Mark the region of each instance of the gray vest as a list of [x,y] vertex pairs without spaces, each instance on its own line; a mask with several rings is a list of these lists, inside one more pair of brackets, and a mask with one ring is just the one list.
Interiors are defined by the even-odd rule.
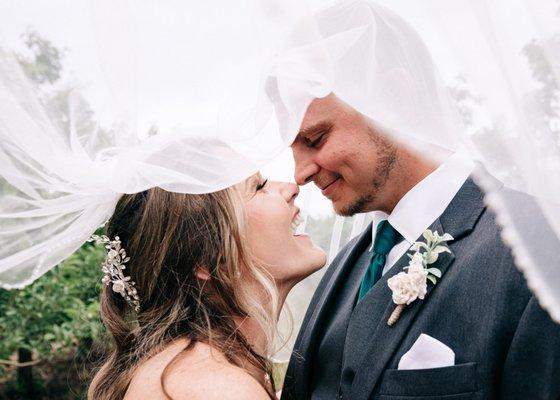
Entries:
[[356,301],[360,284],[371,259],[371,253],[368,246],[358,259],[353,267],[347,271],[347,275],[344,280],[345,284],[340,287],[336,303],[330,307],[331,312],[323,328],[323,334],[317,349],[317,356],[311,380],[311,396],[312,400],[338,399],[345,341],[348,324]]

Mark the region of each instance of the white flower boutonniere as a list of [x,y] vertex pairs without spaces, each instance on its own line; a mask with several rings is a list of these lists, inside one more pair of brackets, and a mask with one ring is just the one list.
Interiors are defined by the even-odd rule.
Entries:
[[392,298],[396,306],[389,318],[387,322],[389,326],[395,325],[406,305],[409,305],[417,299],[423,299],[427,291],[427,282],[428,280],[435,285],[438,278],[441,278],[441,270],[429,266],[437,261],[440,253],[446,252],[451,253],[447,245],[447,241],[453,240],[453,237],[445,232],[441,237],[437,231],[425,230],[423,236],[426,242],[415,242],[411,248],[414,253],[408,254],[411,259],[407,267],[403,267],[407,272],[400,272],[396,275],[390,278],[387,283],[392,292]]

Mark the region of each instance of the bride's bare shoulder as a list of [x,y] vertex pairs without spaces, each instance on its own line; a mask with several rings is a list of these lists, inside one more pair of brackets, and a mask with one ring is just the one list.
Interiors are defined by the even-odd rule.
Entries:
[[166,399],[162,386],[161,375],[168,364],[163,381],[167,394],[175,400],[216,399],[245,399],[253,400],[269,399],[268,395],[262,386],[249,374],[244,370],[228,362],[226,358],[218,351],[203,343],[197,343],[190,350],[182,351],[187,347],[188,341],[177,341],[141,365],[134,375],[125,399]]
[[197,344],[193,350],[192,358],[179,361],[173,368],[165,382],[166,388],[173,399],[239,399],[260,400],[269,398],[262,386],[250,375],[244,370],[228,362],[220,352],[204,344]]

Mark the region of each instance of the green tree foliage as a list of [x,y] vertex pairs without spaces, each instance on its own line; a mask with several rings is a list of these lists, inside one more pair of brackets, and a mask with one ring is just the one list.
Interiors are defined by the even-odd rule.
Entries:
[[[533,39],[523,47],[521,53],[525,56],[537,89],[525,94],[524,105],[527,117],[526,122],[535,140],[535,144],[542,151],[543,157],[548,154],[554,157],[560,150],[560,88],[551,63],[560,51],[560,32],[539,40]],[[520,179],[508,147],[504,143],[497,131],[505,130],[505,121],[497,119],[482,124],[476,118],[478,110],[483,106],[484,99],[474,94],[468,84],[468,78],[462,75],[457,77],[453,86],[449,88],[463,122],[468,129],[472,140],[484,157],[488,167],[503,181],[522,190],[524,184]]]
[[[99,339],[104,331],[99,319],[99,294],[102,274],[100,266],[105,254],[105,248],[86,243],[74,254],[29,286],[21,290],[0,290],[0,387],[8,388],[8,398],[43,398],[37,379],[37,374],[32,374],[33,365],[38,363],[41,368],[57,359],[72,358],[82,350],[86,352],[95,340]],[[27,55],[16,54],[17,59],[28,77],[36,86],[53,122],[65,132],[69,133],[71,117],[78,131],[94,129],[96,125],[93,112],[85,100],[76,93],[60,84],[63,53],[36,32],[29,30],[22,37],[29,51]],[[14,365],[17,366],[17,384],[9,381],[14,377]],[[68,398],[61,393],[56,393],[55,398]],[[5,191],[6,182],[0,181],[0,186]],[[75,112],[70,115],[71,103]],[[68,376],[64,380],[76,381]],[[22,362],[31,362],[22,367]],[[81,390],[77,387],[71,390]]]
[[17,59],[27,75],[32,81],[39,85],[48,83],[52,84],[60,79],[62,70],[62,59],[63,53],[47,40],[32,30],[28,29],[28,31],[23,35],[24,41],[32,56],[17,55]]
[[554,133],[557,146],[560,146],[560,88],[550,62],[550,57],[559,55],[560,50],[560,33],[540,41],[533,40],[523,48],[523,53],[526,57],[529,63],[533,77],[540,87],[533,94],[538,104],[540,110],[544,111],[541,119],[545,121],[546,125],[542,127],[536,127]]
[[29,28],[22,37],[28,51],[27,54],[16,54],[16,58],[30,81],[35,84],[38,91],[42,95],[41,100],[52,122],[65,134],[69,136],[71,124],[78,134],[87,136],[96,131],[96,139],[102,142],[111,134],[110,130],[100,127],[90,106],[75,88],[61,84],[64,52],[57,48],[48,40]]
[[78,252],[40,278],[33,284],[21,290],[0,290],[0,358],[7,360],[21,348],[31,350],[39,360],[49,360],[67,350],[89,345],[95,339],[101,336],[102,330],[98,315],[99,305],[99,293],[102,275],[100,265],[105,255],[104,248],[86,243]]
[[459,75],[456,79],[453,86],[449,87],[450,94],[454,101],[460,116],[464,125],[468,130],[471,139],[484,158],[487,166],[502,180],[506,181],[507,183],[521,185],[515,180],[516,172],[512,157],[498,132],[502,127],[502,121],[491,121],[483,124],[476,120],[477,114],[483,105],[484,99],[474,94],[469,86],[467,77],[463,75]]

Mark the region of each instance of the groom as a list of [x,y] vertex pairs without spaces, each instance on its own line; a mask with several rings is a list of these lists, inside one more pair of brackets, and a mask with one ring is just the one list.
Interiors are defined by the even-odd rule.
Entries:
[[[313,182],[331,202],[338,215],[350,216],[358,213],[375,211],[373,223],[341,251],[328,268],[311,302],[296,342],[285,380],[282,400],[325,399],[560,399],[560,328],[539,305],[513,261],[510,250],[501,240],[495,216],[484,204],[482,190],[471,177],[476,165],[460,153],[451,154],[440,165],[393,140],[367,118],[335,96],[314,99],[307,110],[299,134],[291,146],[296,164],[295,180],[301,185]],[[442,252],[434,266],[442,272],[435,286],[429,282],[426,296],[409,304],[393,326],[386,324],[395,307],[387,281],[409,264],[407,253],[414,242],[424,240],[422,233],[427,229],[454,237],[448,243],[451,254]],[[537,219],[528,196],[510,190],[508,197],[530,216],[527,226],[527,235],[545,235],[544,224]]]

